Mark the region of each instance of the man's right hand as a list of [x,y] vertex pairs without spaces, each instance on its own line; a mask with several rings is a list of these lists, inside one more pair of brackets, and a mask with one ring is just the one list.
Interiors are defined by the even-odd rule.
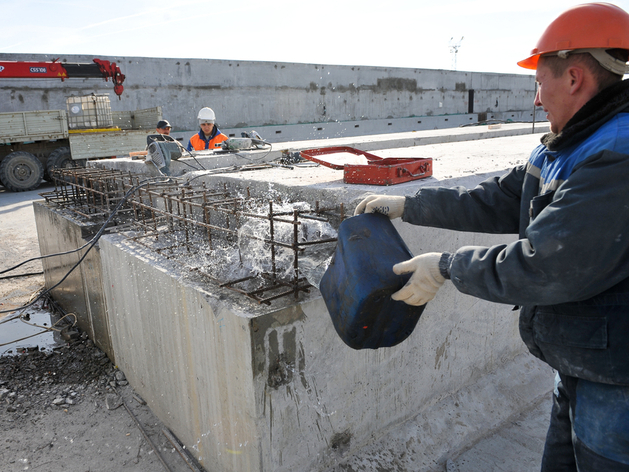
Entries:
[[402,196],[372,195],[361,201],[355,210],[354,215],[358,215],[362,213],[380,213],[385,215],[392,219],[399,218],[403,215],[405,201],[406,197]]

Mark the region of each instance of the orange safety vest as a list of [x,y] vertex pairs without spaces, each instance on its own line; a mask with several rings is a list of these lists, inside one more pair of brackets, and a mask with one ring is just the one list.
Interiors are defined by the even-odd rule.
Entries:
[[211,138],[206,140],[205,136],[202,130],[196,134],[191,137],[187,147],[189,151],[195,150],[199,151],[204,150],[212,150],[219,147],[220,143],[228,139],[229,138],[214,126],[214,132]]

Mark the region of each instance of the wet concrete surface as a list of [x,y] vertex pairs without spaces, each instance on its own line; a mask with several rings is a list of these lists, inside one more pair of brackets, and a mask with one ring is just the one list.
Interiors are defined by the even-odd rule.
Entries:
[[524,412],[497,431],[476,443],[469,449],[454,459],[447,462],[446,467],[447,472],[478,472],[483,471],[506,472],[536,472],[540,470],[545,438],[550,418],[551,400],[550,394],[545,397],[532,409]]

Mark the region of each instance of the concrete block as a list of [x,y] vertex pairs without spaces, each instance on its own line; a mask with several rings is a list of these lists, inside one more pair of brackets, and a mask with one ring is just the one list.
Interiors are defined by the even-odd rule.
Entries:
[[[412,337],[396,347],[374,351],[355,351],[347,347],[336,334],[322,299],[316,291],[298,303],[284,301],[271,308],[262,307],[181,271],[176,264],[131,246],[118,236],[106,236],[101,243],[104,285],[117,364],[154,412],[168,425],[206,468],[219,471],[272,471],[323,470],[340,457],[349,455],[378,436],[412,418],[439,399],[477,381],[526,350],[518,337],[517,314],[506,307],[476,300],[457,293],[452,287],[446,287],[426,310]],[[435,241],[434,233],[418,239]],[[481,243],[478,234],[467,243]]]
[[[50,290],[54,300],[68,313],[74,313],[79,328],[88,334],[97,347],[104,351],[114,363],[115,359],[110,336],[107,308],[102,287],[100,249],[98,242],[87,255],[81,264],[68,274],[69,270],[76,265],[87,249],[60,256],[42,259],[46,288]],[[33,206],[41,255],[48,255],[72,251],[86,244],[96,233],[101,226],[76,219],[71,214],[47,205],[44,201],[35,201]],[[65,277],[64,281],[59,283]]]

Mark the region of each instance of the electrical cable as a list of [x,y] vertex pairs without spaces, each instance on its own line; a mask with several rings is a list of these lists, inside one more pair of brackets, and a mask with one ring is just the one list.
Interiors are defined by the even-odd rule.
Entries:
[[42,271],[37,271],[39,272],[34,272],[18,274],[14,275],[0,277],[0,280],[12,279],[13,278],[26,277],[40,275],[44,274],[44,272]]
[[[205,170],[201,165],[201,169],[198,169],[190,164],[182,160],[174,160],[170,162],[176,162],[184,164],[190,167],[196,171]],[[196,161],[196,158],[193,157],[195,160]],[[200,166],[200,163],[197,162]]]
[[[36,300],[39,296],[44,290],[43,286],[42,288],[41,288],[37,291],[31,294],[31,295],[26,303],[27,304],[28,304],[32,301]],[[14,320],[21,317],[22,315],[21,311],[19,313],[12,317],[0,320],[0,325]],[[13,311],[21,310],[23,308],[20,307]]]
[[[193,158],[196,163],[200,166],[202,170],[206,170],[201,163],[197,160],[195,155],[194,155],[187,149],[178,141],[176,141],[181,150],[188,154],[189,157]],[[187,163],[183,161],[180,161],[183,163],[190,166],[190,167],[194,168],[194,167]],[[195,168],[196,171],[200,170]]]
[[36,333],[17,339],[4,343],[0,343],[0,347],[5,346],[12,344],[52,331],[63,332],[63,327],[62,329],[54,328],[67,317],[72,316],[74,317],[74,321],[70,327],[74,327],[77,323],[78,319],[75,313],[68,313],[63,316],[58,320],[50,327],[43,326],[33,323],[28,322],[23,318],[23,314],[21,314],[16,317],[11,318],[11,320],[3,320],[2,323],[13,320],[18,318],[24,323],[34,327],[40,328],[43,330]]
[[195,160],[196,163],[200,166],[202,170],[206,170],[196,158],[196,156],[195,156],[191,153],[186,150],[190,156],[191,157]]
[[[7,269],[0,271],[0,274],[3,274],[7,272],[10,272],[22,266],[23,265],[33,261],[41,260],[50,257],[60,256],[70,254],[78,251],[90,244],[91,240],[82,246],[76,249],[64,252],[51,254],[42,256],[35,257],[22,262],[17,265]],[[12,278],[7,276],[0,279]],[[16,275],[12,277],[17,277]]]
[[[108,218],[93,238],[84,245],[75,250],[55,254],[46,256],[42,256],[39,258],[51,257],[55,255],[64,255],[76,252],[88,246],[89,246],[85,252],[69,271],[65,274],[61,280],[51,287],[42,291],[34,300],[19,308],[19,310],[23,310],[31,306],[43,296],[47,294],[64,282],[67,278],[82,262],[101,236],[118,211],[131,195],[141,188],[149,184],[156,179],[162,179],[162,176],[145,179],[130,189],[126,193],[122,199],[118,203]],[[14,309],[12,310],[0,310],[0,314],[7,313],[11,313],[17,311]]]
[[70,327],[74,327],[77,323],[78,319],[75,313],[68,313],[55,322],[51,327],[42,326],[25,320],[21,314],[20,321],[31,326],[35,327],[40,328],[46,331],[56,331],[61,332],[63,328],[59,329],[54,327],[67,317],[70,316],[74,316],[74,321]]
[[271,143],[263,142],[266,144],[270,146],[268,152],[265,154],[255,159],[245,155],[239,154],[241,153],[236,152],[235,155],[241,158],[248,160],[252,162],[257,162],[264,159],[265,158],[270,154],[273,148]]
[[[54,257],[71,254],[79,251],[90,245],[94,241],[91,239],[82,246],[76,249],[70,250],[63,252],[56,253],[35,257],[22,262],[14,266],[4,270],[0,271],[0,275],[9,272],[10,272],[30,262],[41,260],[51,257]],[[145,182],[153,180],[157,178],[169,177],[165,175],[156,167],[158,171],[161,174],[160,177],[154,177],[141,182]],[[122,201],[124,202],[128,197],[126,195]],[[2,277],[1,279],[6,279],[12,277]],[[98,234],[94,237],[100,237]],[[110,220],[108,220],[106,224],[108,224]],[[118,209],[113,212],[115,213]],[[34,275],[39,275],[37,274],[31,274]]]

